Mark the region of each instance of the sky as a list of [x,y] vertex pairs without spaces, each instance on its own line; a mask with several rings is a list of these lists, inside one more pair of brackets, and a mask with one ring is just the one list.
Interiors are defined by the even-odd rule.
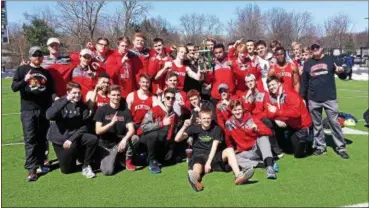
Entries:
[[[148,15],[150,17],[155,17],[159,15],[164,18],[166,18],[171,25],[178,26],[180,16],[187,13],[196,13],[211,14],[215,15],[226,25],[231,19],[235,17],[235,12],[236,8],[242,8],[249,3],[255,3],[264,11],[274,7],[281,7],[288,11],[294,11],[301,12],[306,11],[311,12],[315,24],[319,24],[323,25],[324,21],[338,13],[342,12],[348,15],[352,22],[352,32],[361,32],[367,29],[369,21],[364,17],[368,17],[368,1],[291,1],[262,1],[258,2],[240,1],[203,1],[199,2],[189,1],[152,1],[151,3],[152,7]],[[47,6],[51,8],[56,6],[56,2],[48,1],[7,1],[8,22],[15,22],[20,23],[24,22],[24,18],[23,13],[26,12],[32,14]],[[104,11],[107,13],[114,12],[117,7],[121,4],[119,1],[109,2]]]

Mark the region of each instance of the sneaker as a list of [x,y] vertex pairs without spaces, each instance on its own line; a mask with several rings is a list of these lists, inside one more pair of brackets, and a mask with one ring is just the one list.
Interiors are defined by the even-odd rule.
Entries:
[[338,154],[344,159],[349,159],[349,156],[346,151],[339,151]]
[[273,166],[273,169],[276,173],[279,172],[279,167],[278,163],[275,162]]
[[44,163],[43,165],[46,166],[50,166],[51,164],[49,160],[47,158],[46,160],[45,158]]
[[134,171],[136,170],[136,166],[134,164],[133,166],[132,159],[126,159],[125,166],[127,170]]
[[82,169],[82,175],[86,176],[88,178],[92,178],[96,177],[95,173],[93,172],[91,167],[89,164],[88,166]]
[[276,156],[280,159],[285,155],[282,153],[280,154],[279,154]]
[[254,170],[251,166],[250,168],[247,168],[239,172],[237,176],[236,175],[235,184],[237,185],[242,184],[248,181],[254,174]]
[[189,170],[188,173],[188,180],[191,186],[194,191],[198,192],[203,190],[203,185],[199,182],[199,178],[198,178],[196,173],[192,170]]
[[36,171],[37,174],[41,174],[42,175],[47,174],[50,170],[50,168],[46,166],[39,166],[39,167]]
[[319,148],[315,148],[317,149],[314,151],[314,155],[318,156],[319,155],[323,155],[327,153],[326,149]]
[[276,179],[277,178],[276,173],[273,168],[272,166],[267,166],[269,167],[266,167],[267,178],[270,179]]
[[150,160],[149,166],[149,170],[150,170],[152,174],[157,174],[161,173],[161,170],[159,165],[157,161],[156,160],[152,160],[151,162]]
[[27,181],[30,182],[36,181],[38,179],[38,175],[35,173],[29,173],[27,177]]

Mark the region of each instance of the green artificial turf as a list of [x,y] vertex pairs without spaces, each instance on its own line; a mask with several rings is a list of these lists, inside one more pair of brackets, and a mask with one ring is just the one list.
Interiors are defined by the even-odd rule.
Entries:
[[[351,158],[348,160],[344,160],[334,153],[332,148],[328,147],[328,154],[321,156],[313,156],[303,159],[295,159],[291,156],[287,155],[279,161],[280,170],[277,181],[267,180],[263,169],[256,169],[255,174],[250,183],[245,185],[235,186],[232,173],[212,173],[204,177],[203,182],[205,188],[203,192],[195,193],[187,182],[186,172],[187,168],[185,163],[163,168],[162,174],[152,175],[147,168],[135,172],[123,171],[109,177],[98,173],[96,179],[86,179],[80,172],[68,175],[62,175],[57,169],[40,178],[37,182],[29,183],[25,181],[27,171],[23,169],[24,161],[24,145],[2,146],[2,206],[30,206],[34,207],[87,206],[93,207],[108,206],[118,206],[122,207],[131,206],[144,206],[219,207],[250,206],[254,207],[277,206],[287,206],[318,207],[327,206],[334,207],[360,203],[368,201],[368,136],[354,135],[344,135],[348,142],[347,148]],[[11,113],[19,113],[19,95],[10,91],[10,80],[2,79],[2,144],[23,141],[19,114],[5,115]],[[368,82],[352,81],[348,82],[337,80],[339,103],[340,111],[351,113],[359,119],[362,119],[362,114],[368,107]],[[361,120],[355,128],[367,131]],[[51,159],[55,158],[51,147]]]

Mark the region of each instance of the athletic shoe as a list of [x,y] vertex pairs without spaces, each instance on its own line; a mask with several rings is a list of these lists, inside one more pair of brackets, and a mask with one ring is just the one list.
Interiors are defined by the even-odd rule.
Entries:
[[151,162],[150,160],[149,166],[149,170],[150,170],[152,174],[157,174],[161,173],[161,170],[159,165],[157,161],[156,160],[152,160]]
[[285,155],[282,153],[280,154],[279,154],[276,156],[280,159]]
[[189,170],[188,173],[188,180],[191,186],[194,191],[198,192],[203,190],[203,185],[199,182],[199,178],[198,178],[196,173],[192,170]]
[[279,172],[279,167],[278,163],[275,162],[273,166],[273,169],[276,173]]
[[132,159],[126,159],[125,166],[127,170],[134,171],[136,170],[136,166],[134,164],[133,166]]
[[314,155],[318,156],[319,155],[323,155],[327,153],[326,149],[318,148],[314,151]]
[[36,181],[38,179],[38,175],[35,173],[29,173],[27,177],[27,181],[30,182]]
[[46,166],[39,166],[39,167],[36,171],[37,174],[41,174],[42,175],[47,174],[50,170],[50,168]]
[[248,181],[254,174],[254,170],[251,166],[250,168],[247,168],[239,172],[236,177],[235,182],[236,185],[242,184]]
[[49,160],[47,159],[45,159],[44,162],[44,164],[42,165],[46,166],[50,166],[51,165]]
[[349,159],[349,156],[346,151],[339,151],[338,154],[344,159]]
[[88,166],[82,169],[82,175],[86,176],[88,178],[92,178],[96,177],[95,173],[93,172],[91,167],[89,164]]
[[269,167],[266,167],[267,178],[270,179],[277,179],[276,173],[273,168],[272,166],[267,166]]

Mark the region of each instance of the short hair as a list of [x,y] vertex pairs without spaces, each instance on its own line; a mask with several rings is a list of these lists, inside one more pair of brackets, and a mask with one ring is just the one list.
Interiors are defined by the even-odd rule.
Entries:
[[277,47],[275,50],[275,52],[281,50],[285,53],[286,53],[286,49],[285,51],[284,47]]
[[99,73],[97,77],[100,78],[105,78],[110,79],[110,77],[108,73],[106,72],[102,72],[100,73]]
[[251,39],[249,39],[245,42],[248,43],[246,42],[251,42],[255,43],[255,41]]
[[194,46],[194,50],[199,50],[200,48],[200,46],[196,45]]
[[269,44],[270,48],[278,47],[281,46],[281,42],[277,40],[273,40],[270,44],[270,46]]
[[302,49],[302,53],[311,53],[311,51],[310,47],[303,47]]
[[67,92],[69,92],[74,88],[80,89],[81,91],[81,85],[80,84],[73,81],[71,81],[67,83],[66,88]]
[[238,53],[243,53],[247,52],[247,49],[246,44],[242,43],[238,45],[236,50],[238,55]]
[[139,79],[144,78],[150,81],[151,79],[151,77],[146,73],[142,73],[139,75]]
[[265,45],[263,46],[267,47],[267,45],[265,41],[264,40],[260,40],[256,42],[255,47],[258,47],[260,45]]
[[137,36],[138,37],[143,38],[145,40],[146,39],[143,33],[138,32],[134,34],[132,39],[134,40]]
[[130,41],[129,37],[125,36],[121,37],[117,40],[117,45],[120,45],[121,42],[124,42],[128,44],[129,45],[131,45],[131,41]]
[[241,106],[243,109],[243,104],[241,100],[237,99],[231,99],[229,105],[229,109],[231,110],[238,106]]
[[274,80],[278,82],[280,82],[279,78],[277,76],[273,75],[269,77],[268,77],[266,81],[267,85]]
[[212,109],[207,107],[204,107],[200,109],[199,113],[202,114],[203,113],[211,115],[213,114],[213,110]]
[[120,92],[121,91],[121,87],[118,85],[111,85],[109,88],[109,94],[113,91],[119,91]]
[[101,40],[103,40],[107,42],[107,46],[111,45],[110,44],[109,40],[105,37],[100,37],[97,39],[97,43]]
[[177,91],[175,88],[168,88],[164,91],[164,95],[168,93],[174,94],[175,95]]
[[200,93],[196,90],[194,89],[192,89],[187,92],[187,97],[190,98],[194,96],[200,97]]
[[217,49],[218,48],[223,48],[221,49],[225,50],[225,46],[221,43],[217,43],[219,44],[215,44],[213,48],[213,50]]
[[232,46],[236,43],[235,42],[231,42],[227,44],[228,48],[230,46]]
[[188,43],[187,42],[186,47],[190,47],[188,46],[193,47],[191,46],[195,47],[196,46],[192,43]]
[[177,54],[180,48],[184,48],[187,54],[189,51],[187,47],[188,46],[183,45],[179,45],[178,47],[177,45]]
[[212,38],[210,38],[208,37],[206,41],[209,41],[214,43],[214,46],[216,44],[216,40]]
[[167,80],[173,77],[176,77],[178,80],[178,76],[175,72],[171,71],[167,74],[167,75],[165,79],[166,82]]
[[294,47],[299,46],[301,49],[301,44],[297,42],[293,42],[291,45],[292,50]]
[[155,44],[159,42],[162,42],[160,43],[164,44],[164,42],[162,38],[157,38],[157,37],[153,39],[153,43]]

